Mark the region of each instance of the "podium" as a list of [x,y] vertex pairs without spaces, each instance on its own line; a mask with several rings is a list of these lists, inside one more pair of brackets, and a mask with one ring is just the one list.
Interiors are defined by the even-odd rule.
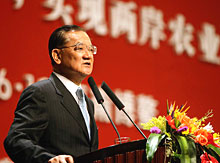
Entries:
[[[74,161],[77,163],[147,163],[145,150],[146,148],[146,141],[144,138],[143,140],[139,140],[121,144],[109,146],[109,147],[98,150],[75,158]],[[160,163],[169,162],[165,160],[165,147],[159,147],[156,153],[152,162],[153,163]]]

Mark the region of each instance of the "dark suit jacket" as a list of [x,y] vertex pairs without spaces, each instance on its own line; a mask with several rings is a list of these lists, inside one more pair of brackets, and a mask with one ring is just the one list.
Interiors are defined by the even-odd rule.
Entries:
[[90,116],[91,138],[90,142],[84,119],[77,103],[71,94],[56,76],[52,73],[49,79],[38,82],[30,86],[24,90],[21,96],[16,109],[14,121],[6,138],[4,144],[7,153],[14,162],[31,163],[41,163],[46,162],[51,158],[57,155],[64,154],[69,154],[75,157],[88,153],[97,149],[98,147],[98,133],[96,124],[94,118],[94,104],[87,96],[86,99],[87,105]]

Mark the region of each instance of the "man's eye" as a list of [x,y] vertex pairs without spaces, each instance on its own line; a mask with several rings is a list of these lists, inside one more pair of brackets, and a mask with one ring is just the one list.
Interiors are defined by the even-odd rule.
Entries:
[[74,51],[75,49],[76,51],[79,50],[83,50],[83,47],[75,47]]
[[93,52],[95,50],[93,48],[89,48],[89,51]]

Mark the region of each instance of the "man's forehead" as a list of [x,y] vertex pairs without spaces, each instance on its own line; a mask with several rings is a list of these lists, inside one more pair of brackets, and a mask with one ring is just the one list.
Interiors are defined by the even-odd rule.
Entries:
[[66,33],[67,35],[66,34],[67,37],[79,39],[80,38],[89,38],[89,37],[86,32],[82,31],[78,31],[72,30]]
[[83,31],[78,31],[72,30],[66,33],[66,40],[69,41],[75,41],[73,42],[77,41],[81,41],[79,42],[83,41],[87,41],[91,42],[91,41],[87,33]]

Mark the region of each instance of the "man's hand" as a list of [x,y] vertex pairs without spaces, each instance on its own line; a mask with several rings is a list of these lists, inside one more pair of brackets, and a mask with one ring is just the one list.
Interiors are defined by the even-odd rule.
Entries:
[[59,155],[57,156],[52,158],[47,162],[50,163],[74,163],[73,157],[69,155]]

